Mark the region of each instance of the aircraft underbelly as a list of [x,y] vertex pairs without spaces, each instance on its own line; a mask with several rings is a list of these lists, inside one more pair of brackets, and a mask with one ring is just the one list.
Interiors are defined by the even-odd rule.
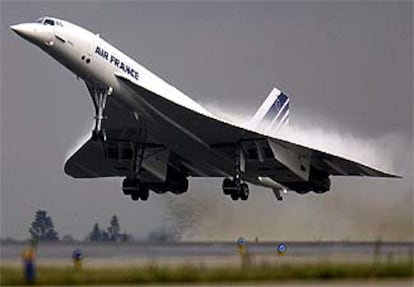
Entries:
[[[155,95],[149,96],[142,95],[126,86],[121,85],[122,87],[119,93],[120,98],[139,115],[139,119],[143,124],[148,132],[159,142],[161,142],[169,149],[185,160],[184,165],[189,169],[194,169],[192,174],[200,176],[215,176],[220,177],[233,176],[235,169],[235,158],[233,153],[224,151],[214,146],[214,142],[221,138],[219,132],[205,130],[202,126],[197,124],[193,119],[182,114],[172,114],[168,112],[168,108],[163,107],[163,113],[156,108],[160,103],[155,104],[151,103],[151,99],[156,100],[159,96]],[[257,178],[257,176],[274,176],[276,173],[280,179],[284,181],[293,179],[297,180],[301,180],[281,163],[272,154],[271,158],[264,162],[248,160],[246,168],[242,171],[247,181],[252,177]],[[271,169],[264,164],[270,160]],[[258,181],[255,184],[261,185]]]
[[143,122],[147,132],[159,142],[161,142],[169,149],[180,156],[185,162],[187,168],[197,170],[201,173],[211,174],[215,176],[229,176],[233,174],[234,170],[234,162],[223,154],[210,147],[210,145],[197,135],[197,126],[191,126],[191,119],[187,119],[189,124],[185,126],[174,119],[171,115],[160,112],[149,102],[136,92],[127,87],[123,87],[119,93],[119,97],[131,107],[139,116],[139,120]]

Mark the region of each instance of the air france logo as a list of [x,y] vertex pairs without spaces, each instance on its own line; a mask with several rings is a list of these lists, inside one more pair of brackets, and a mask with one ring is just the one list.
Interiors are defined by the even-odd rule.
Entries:
[[132,68],[128,65],[121,61],[116,57],[114,55],[110,55],[108,52],[101,48],[102,47],[97,46],[95,50],[96,55],[97,54],[107,61],[115,66],[128,74],[137,80],[139,80],[139,73]]

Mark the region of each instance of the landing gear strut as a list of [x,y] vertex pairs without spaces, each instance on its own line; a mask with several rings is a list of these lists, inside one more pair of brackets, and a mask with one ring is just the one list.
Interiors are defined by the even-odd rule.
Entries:
[[140,182],[140,176],[142,168],[142,164],[144,159],[145,148],[146,148],[145,144],[136,144],[134,147],[134,159],[132,169],[132,175],[125,178],[122,184],[122,190],[125,195],[130,195],[132,200],[136,201],[140,199],[144,201],[148,200],[149,194],[149,188],[148,184]]
[[95,120],[95,124],[94,128],[92,132],[92,140],[99,140],[106,141],[106,136],[105,132],[102,128],[102,120],[105,119],[104,112],[107,100],[107,96],[111,95],[113,91],[112,87],[107,87],[105,88],[97,86],[86,84],[94,105],[95,110],[95,114],[94,118]]
[[242,168],[244,171],[244,157],[240,145],[237,145],[236,150],[236,157],[235,174],[233,178],[225,178],[222,185],[223,193],[230,196],[232,200],[236,200],[240,199],[244,201],[248,199],[249,195],[249,188],[247,184],[241,181],[241,174]]

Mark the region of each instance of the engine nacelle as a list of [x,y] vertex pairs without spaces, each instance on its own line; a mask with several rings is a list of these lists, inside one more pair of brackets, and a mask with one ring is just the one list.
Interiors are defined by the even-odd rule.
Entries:
[[168,191],[171,192],[175,194],[179,194],[183,193],[187,191],[189,185],[188,180],[184,175],[177,172],[172,169],[169,169],[167,176],[167,178],[165,182],[155,183],[148,183],[148,185],[149,189],[157,193],[164,193]]
[[319,170],[312,168],[311,169],[309,179],[309,181],[303,182],[296,182],[288,185],[291,189],[295,190],[297,193],[301,194],[305,194],[311,191],[320,194],[324,193],[330,190],[331,182],[329,176],[329,174],[327,174]]
[[330,190],[331,184],[330,177],[329,179],[329,174],[327,174],[319,170],[312,168],[310,174],[310,178],[309,182],[312,189],[315,193],[324,193]]

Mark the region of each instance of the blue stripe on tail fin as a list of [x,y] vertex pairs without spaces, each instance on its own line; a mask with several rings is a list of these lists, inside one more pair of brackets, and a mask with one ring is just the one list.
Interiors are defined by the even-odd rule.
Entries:
[[268,133],[276,133],[286,125],[289,119],[289,97],[285,94],[276,88],[273,88],[269,95],[259,108],[256,113],[253,117],[250,123],[250,128],[258,130]]

